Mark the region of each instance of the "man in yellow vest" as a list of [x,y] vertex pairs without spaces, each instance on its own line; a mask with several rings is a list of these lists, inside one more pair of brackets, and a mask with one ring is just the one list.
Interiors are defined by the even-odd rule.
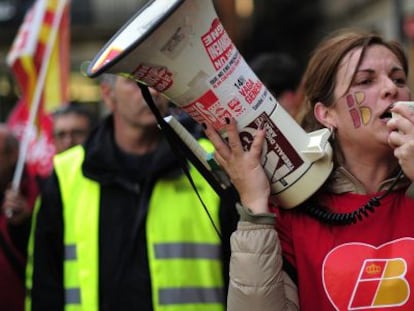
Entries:
[[[190,170],[199,193],[208,210],[207,214],[178,161],[157,125],[156,119],[143,98],[140,88],[133,81],[117,76],[106,74],[102,78],[101,87],[103,100],[111,112],[91,134],[83,145],[74,147],[55,157],[54,172],[45,185],[34,221],[29,249],[31,256],[26,273],[29,296],[26,303],[27,310],[62,310],[107,311],[111,310],[170,311],[224,311],[228,279],[229,237],[235,228],[238,217],[235,210],[223,207],[234,205],[220,199],[201,175],[194,169]],[[168,101],[154,90],[150,90],[159,111],[166,115],[168,108]],[[216,226],[220,234],[214,228],[212,221]]]

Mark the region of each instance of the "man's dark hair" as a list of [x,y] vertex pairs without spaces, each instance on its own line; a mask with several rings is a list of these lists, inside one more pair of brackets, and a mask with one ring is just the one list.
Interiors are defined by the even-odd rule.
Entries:
[[301,81],[302,74],[302,70],[299,62],[290,55],[282,52],[263,52],[252,59],[248,64],[258,77],[268,89],[276,98],[285,91],[294,91],[298,88]]
[[95,123],[95,119],[91,111],[82,104],[73,101],[56,109],[52,114],[53,118],[55,118],[61,116],[72,114],[74,114],[85,117],[89,120],[90,128],[91,129],[92,129]]

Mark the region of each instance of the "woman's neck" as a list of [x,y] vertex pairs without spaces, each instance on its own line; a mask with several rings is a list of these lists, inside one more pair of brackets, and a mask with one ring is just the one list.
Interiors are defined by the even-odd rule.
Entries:
[[362,185],[367,193],[376,193],[383,181],[391,177],[391,176],[396,170],[398,166],[398,161],[394,156],[392,151],[387,145],[381,150],[370,150],[366,148],[356,148],[353,146],[346,148],[341,148],[337,143],[335,146],[335,158],[338,165],[343,167],[357,179]]
[[382,159],[371,159],[354,157],[348,157],[346,161],[342,165],[356,178],[360,181],[366,190],[367,193],[373,193],[377,192],[379,188],[383,181],[391,177],[391,176],[396,170],[398,166],[398,163],[394,157],[390,157]]

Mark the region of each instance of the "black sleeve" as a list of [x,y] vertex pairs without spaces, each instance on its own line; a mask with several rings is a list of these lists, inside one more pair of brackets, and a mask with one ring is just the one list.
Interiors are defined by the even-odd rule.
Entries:
[[224,278],[225,282],[226,295],[227,297],[227,293],[229,281],[229,268],[231,252],[230,245],[230,237],[232,233],[236,230],[239,217],[235,205],[239,201],[239,197],[235,189],[231,187],[223,193],[221,194],[220,211],[220,223],[222,239],[222,257]]
[[64,304],[63,273],[63,224],[62,205],[57,177],[54,172],[45,182],[42,188],[41,195],[41,205],[37,216],[34,237],[33,274],[31,295],[32,303],[32,311],[46,311],[50,310],[57,311],[63,310]]
[[26,258],[27,252],[27,245],[30,232],[31,217],[30,217],[26,219],[21,223],[17,225],[9,224],[7,226],[9,235],[14,247],[15,247],[24,258]]

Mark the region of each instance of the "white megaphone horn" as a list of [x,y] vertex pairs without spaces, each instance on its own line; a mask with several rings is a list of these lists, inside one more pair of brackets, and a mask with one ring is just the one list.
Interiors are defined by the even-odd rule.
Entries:
[[87,76],[96,77],[103,73],[111,73],[123,75],[160,91],[174,104],[185,111],[197,122],[210,124],[225,137],[224,128],[226,118],[235,118],[238,124],[243,145],[249,149],[254,134],[258,127],[266,128],[266,140],[262,156],[262,164],[270,180],[272,192],[271,197],[283,208],[291,208],[300,204],[316,192],[328,177],[332,169],[332,150],[328,140],[330,132],[327,128],[307,134],[279,104],[243,59],[218,18],[211,0],[153,0],[146,3],[110,40],[96,56],[87,69]]

